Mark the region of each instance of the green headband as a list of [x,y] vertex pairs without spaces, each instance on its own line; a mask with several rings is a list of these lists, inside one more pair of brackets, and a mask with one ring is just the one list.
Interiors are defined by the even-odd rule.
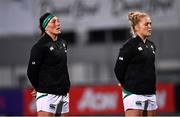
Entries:
[[45,19],[42,24],[42,28],[45,30],[46,27],[49,22],[49,21],[55,16],[51,14],[49,15],[45,18]]

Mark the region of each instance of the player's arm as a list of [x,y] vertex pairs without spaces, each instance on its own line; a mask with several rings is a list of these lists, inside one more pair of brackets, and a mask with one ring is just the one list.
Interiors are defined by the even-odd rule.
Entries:
[[133,56],[133,48],[132,44],[128,43],[126,43],[120,50],[118,57],[116,61],[115,67],[114,70],[116,77],[120,84],[123,85],[124,81],[125,73],[128,65]]
[[33,87],[36,89],[38,85],[38,79],[39,71],[41,66],[42,60],[43,57],[42,52],[40,48],[36,46],[34,46],[31,50],[30,58],[27,71],[27,75]]

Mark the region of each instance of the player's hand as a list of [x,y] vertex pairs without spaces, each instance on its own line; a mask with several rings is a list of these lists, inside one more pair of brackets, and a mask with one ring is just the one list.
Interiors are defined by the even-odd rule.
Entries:
[[36,97],[36,93],[37,93],[35,89],[31,92],[31,95],[34,97]]
[[119,84],[118,82],[118,86],[121,86],[120,82]]

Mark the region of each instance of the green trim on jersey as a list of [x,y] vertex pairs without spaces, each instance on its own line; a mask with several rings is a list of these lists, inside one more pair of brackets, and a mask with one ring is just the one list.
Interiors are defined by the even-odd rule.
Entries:
[[130,95],[134,93],[132,93],[130,92],[124,89],[123,88],[123,93],[126,95],[123,96],[123,100],[124,99]]
[[36,98],[36,100],[37,100],[48,95],[46,92],[45,94],[43,94]]

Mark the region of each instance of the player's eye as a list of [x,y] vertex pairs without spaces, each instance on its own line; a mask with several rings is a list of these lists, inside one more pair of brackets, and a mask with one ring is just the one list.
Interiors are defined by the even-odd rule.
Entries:
[[50,22],[55,23],[57,21],[54,19]]

